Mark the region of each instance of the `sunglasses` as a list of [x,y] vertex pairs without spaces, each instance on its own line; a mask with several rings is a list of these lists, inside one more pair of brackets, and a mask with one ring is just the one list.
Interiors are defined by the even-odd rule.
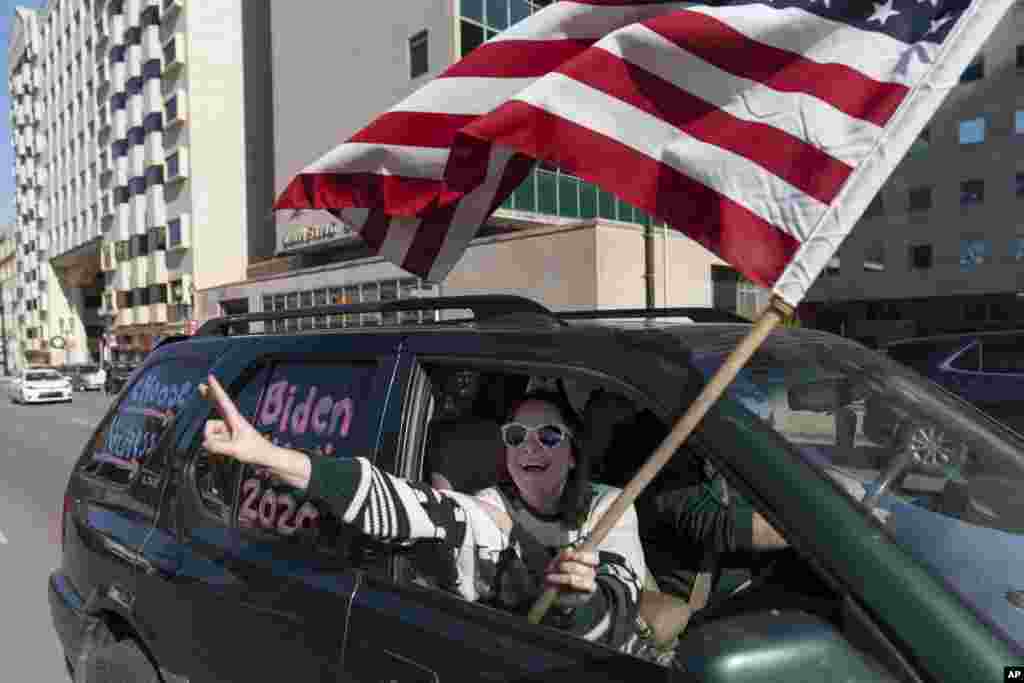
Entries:
[[570,438],[572,434],[565,426],[553,423],[531,427],[515,422],[505,424],[501,428],[502,439],[505,445],[513,448],[520,447],[526,442],[530,433],[535,432],[541,445],[546,448],[554,448],[560,445],[566,438]]

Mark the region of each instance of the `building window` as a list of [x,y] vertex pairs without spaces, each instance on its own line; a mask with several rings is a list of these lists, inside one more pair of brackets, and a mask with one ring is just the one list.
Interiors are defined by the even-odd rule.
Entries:
[[1015,134],[1019,135],[1024,134],[1024,110],[1016,110],[1015,113],[1014,130]]
[[1015,178],[1015,193],[1017,197],[1024,196],[1024,173],[1016,173]]
[[885,270],[885,246],[883,242],[875,241],[868,249],[865,253],[863,265],[864,270],[870,272],[880,272]]
[[166,158],[167,177],[171,179],[178,177],[180,169],[179,166],[179,153],[175,152]]
[[1013,261],[1019,263],[1024,262],[1024,236],[1017,236],[1010,241],[1010,256]]
[[986,123],[984,117],[979,117],[969,120],[961,121],[959,125],[959,144],[976,144],[983,143],[985,139],[985,133]]
[[926,270],[931,268],[933,264],[933,248],[931,244],[922,244],[918,245],[914,245],[910,247],[910,268],[913,270]]
[[961,240],[960,261],[960,266],[962,271],[969,272],[974,271],[977,267],[990,261],[990,246],[987,240],[979,238],[966,238]]
[[984,76],[984,67],[985,61],[983,55],[979,55],[975,60],[971,62],[961,75],[960,81],[964,83],[976,81],[982,79]]
[[909,211],[918,211],[930,209],[932,206],[932,186],[927,186],[910,189],[908,197],[908,207]]
[[1024,44],[1016,45],[1016,67],[1019,69],[1024,69]]
[[974,204],[981,204],[984,200],[984,181],[980,179],[961,181],[960,196],[960,202],[961,206],[968,206]]
[[168,288],[166,284],[159,284],[151,287],[150,295],[152,303],[157,303],[164,304],[168,303]]
[[174,247],[181,244],[182,239],[181,218],[175,218],[168,221],[167,230],[169,247]]
[[409,39],[410,78],[416,78],[428,72],[429,70],[428,45],[428,35],[427,31],[422,31]]
[[930,127],[925,127],[912,144],[908,154],[911,157],[920,155],[926,152],[930,146]]

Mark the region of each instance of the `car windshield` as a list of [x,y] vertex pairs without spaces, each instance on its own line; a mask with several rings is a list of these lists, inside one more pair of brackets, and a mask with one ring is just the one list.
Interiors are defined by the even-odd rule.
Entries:
[[[1019,559],[1024,557],[1024,442],[1013,432],[916,373],[879,354],[839,338],[818,337],[804,342],[789,333],[772,336],[731,384],[728,394],[761,418],[795,448],[807,462],[834,480],[888,531],[890,539],[922,562],[1008,640],[1024,647],[1024,611],[1012,604],[1024,595]],[[696,353],[693,360],[707,378],[724,362],[726,351]]]
[[48,371],[35,371],[26,373],[25,377],[26,381],[32,382],[33,381],[46,381],[61,380],[62,376],[55,371],[50,370]]

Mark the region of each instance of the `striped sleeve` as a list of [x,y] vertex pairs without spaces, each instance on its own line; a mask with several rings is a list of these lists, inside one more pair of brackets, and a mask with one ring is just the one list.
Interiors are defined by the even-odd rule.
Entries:
[[419,541],[436,541],[434,556],[435,578],[445,587],[453,590],[472,601],[489,594],[491,588],[482,576],[478,558],[495,557],[508,546],[508,539],[492,518],[471,496],[451,491],[440,491],[387,474],[363,458],[327,458],[310,456],[312,467],[308,495],[328,505],[339,519],[378,540],[403,544]]
[[[640,595],[647,570],[639,535],[638,519],[635,508],[631,505],[598,547],[599,564],[597,572],[598,591],[588,603],[575,611],[569,631],[588,640],[599,642],[614,648],[623,648],[634,634]],[[584,533],[591,533],[593,528],[621,491],[608,487],[596,498],[584,528]]]

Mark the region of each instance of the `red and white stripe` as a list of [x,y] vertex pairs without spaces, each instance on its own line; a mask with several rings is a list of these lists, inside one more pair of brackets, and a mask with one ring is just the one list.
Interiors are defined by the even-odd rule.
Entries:
[[983,16],[972,7],[944,46],[919,42],[913,59],[906,59],[908,45],[878,32],[862,30],[797,8],[777,9],[767,5],[712,7],[691,4],[581,0],[556,3],[488,42],[303,171],[283,193],[276,207],[338,209],[384,257],[435,282],[448,273],[487,217],[529,172],[533,159],[543,159],[596,184],[696,239],[756,282],[772,287],[790,303],[798,302],[941,101],[939,78],[964,68],[1013,0],[993,0]]

